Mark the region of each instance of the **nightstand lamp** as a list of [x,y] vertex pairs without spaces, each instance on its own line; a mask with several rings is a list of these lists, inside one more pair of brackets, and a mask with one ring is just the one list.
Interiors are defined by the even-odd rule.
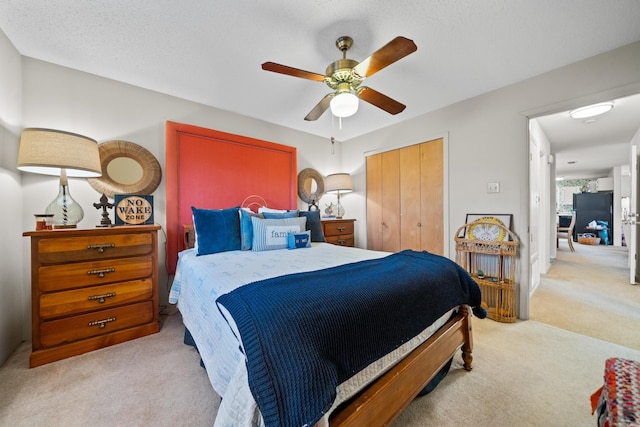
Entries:
[[353,187],[351,178],[349,174],[345,173],[337,173],[326,176],[326,186],[325,193],[333,193],[337,194],[336,218],[341,219],[344,215],[344,209],[341,204],[340,201],[341,194],[348,193],[353,191]]
[[46,208],[46,213],[53,214],[53,228],[75,228],[77,223],[83,218],[84,214],[82,207],[70,196],[67,177],[101,177],[101,161],[97,141],[84,136],[64,131],[38,128],[25,128],[21,135],[17,166],[19,170],[29,172],[49,175],[60,176],[59,193],[55,200]]

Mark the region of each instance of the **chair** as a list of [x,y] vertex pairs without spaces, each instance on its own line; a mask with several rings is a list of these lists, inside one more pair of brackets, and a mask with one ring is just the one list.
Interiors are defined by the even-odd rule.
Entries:
[[573,246],[573,230],[575,225],[576,217],[575,213],[576,212],[572,213],[571,221],[568,227],[563,227],[557,226],[557,237],[556,241],[557,245],[555,246],[559,247],[559,238],[567,239],[568,245],[571,251],[574,252],[575,250]]

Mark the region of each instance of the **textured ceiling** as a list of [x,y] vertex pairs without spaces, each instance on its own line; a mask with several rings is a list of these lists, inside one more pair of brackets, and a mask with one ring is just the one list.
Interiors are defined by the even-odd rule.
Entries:
[[[269,1],[157,0],[0,0],[0,27],[22,55],[65,66],[318,135],[343,141],[609,50],[640,40],[640,1],[634,0],[395,0],[321,1],[273,0]],[[343,120],[342,130],[328,111],[314,123],[302,119],[330,89],[322,83],[261,71],[261,63],[271,61],[323,74],[327,65],[341,57],[334,40],[341,35],[350,35],[355,42],[347,57],[360,61],[398,35],[413,39],[419,50],[367,79],[365,84],[407,105],[406,111],[394,116],[362,101],[357,115]]]

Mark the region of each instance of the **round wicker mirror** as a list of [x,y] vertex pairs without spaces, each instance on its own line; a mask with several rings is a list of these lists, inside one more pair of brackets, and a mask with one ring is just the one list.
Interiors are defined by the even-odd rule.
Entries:
[[307,168],[298,173],[298,194],[301,199],[308,204],[312,204],[317,203],[324,193],[324,178],[319,172],[311,168]]
[[95,190],[111,198],[116,194],[129,194],[148,195],[157,189],[161,181],[162,174],[160,164],[153,154],[141,146],[128,141],[118,140],[103,142],[98,145],[101,160],[102,176],[97,178],[89,178],[88,181]]

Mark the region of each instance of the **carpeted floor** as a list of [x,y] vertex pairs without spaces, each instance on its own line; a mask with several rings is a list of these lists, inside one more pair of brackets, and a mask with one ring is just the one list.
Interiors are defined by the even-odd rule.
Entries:
[[[90,426],[94,427],[127,426],[212,426],[219,400],[213,391],[193,349],[183,344],[180,316],[164,317],[161,333],[32,369],[28,368],[29,347],[24,343],[0,370],[0,426]],[[534,321],[503,324],[489,320],[474,320],[474,371],[465,372],[457,355],[451,372],[431,394],[415,400],[394,423],[394,427],[413,426],[576,426],[595,425],[589,406],[589,395],[601,385],[604,361],[612,355],[640,360],[640,352]]]
[[541,277],[541,283],[531,299],[530,312],[530,319],[556,326],[565,329],[640,350],[640,286],[629,285],[628,253],[627,248],[601,245],[593,246],[574,243],[575,252],[570,252],[565,244],[560,245],[556,259],[549,272]]
[[29,363],[30,343],[23,343],[0,369],[0,426],[93,426],[212,426],[219,400],[213,391],[205,372],[199,365],[199,356],[193,348],[182,344],[183,330],[180,315],[162,316],[162,329],[159,333],[31,369]]
[[503,324],[488,320],[474,322],[474,369],[470,372],[463,371],[461,359],[457,357],[455,366],[432,393],[422,398],[417,398],[394,422],[393,427],[452,426],[469,425],[486,427],[503,426],[545,426],[579,427],[596,425],[595,417],[591,415],[589,396],[602,385],[605,359],[614,356],[640,360],[640,351],[630,349],[534,321],[522,321],[512,324]]

